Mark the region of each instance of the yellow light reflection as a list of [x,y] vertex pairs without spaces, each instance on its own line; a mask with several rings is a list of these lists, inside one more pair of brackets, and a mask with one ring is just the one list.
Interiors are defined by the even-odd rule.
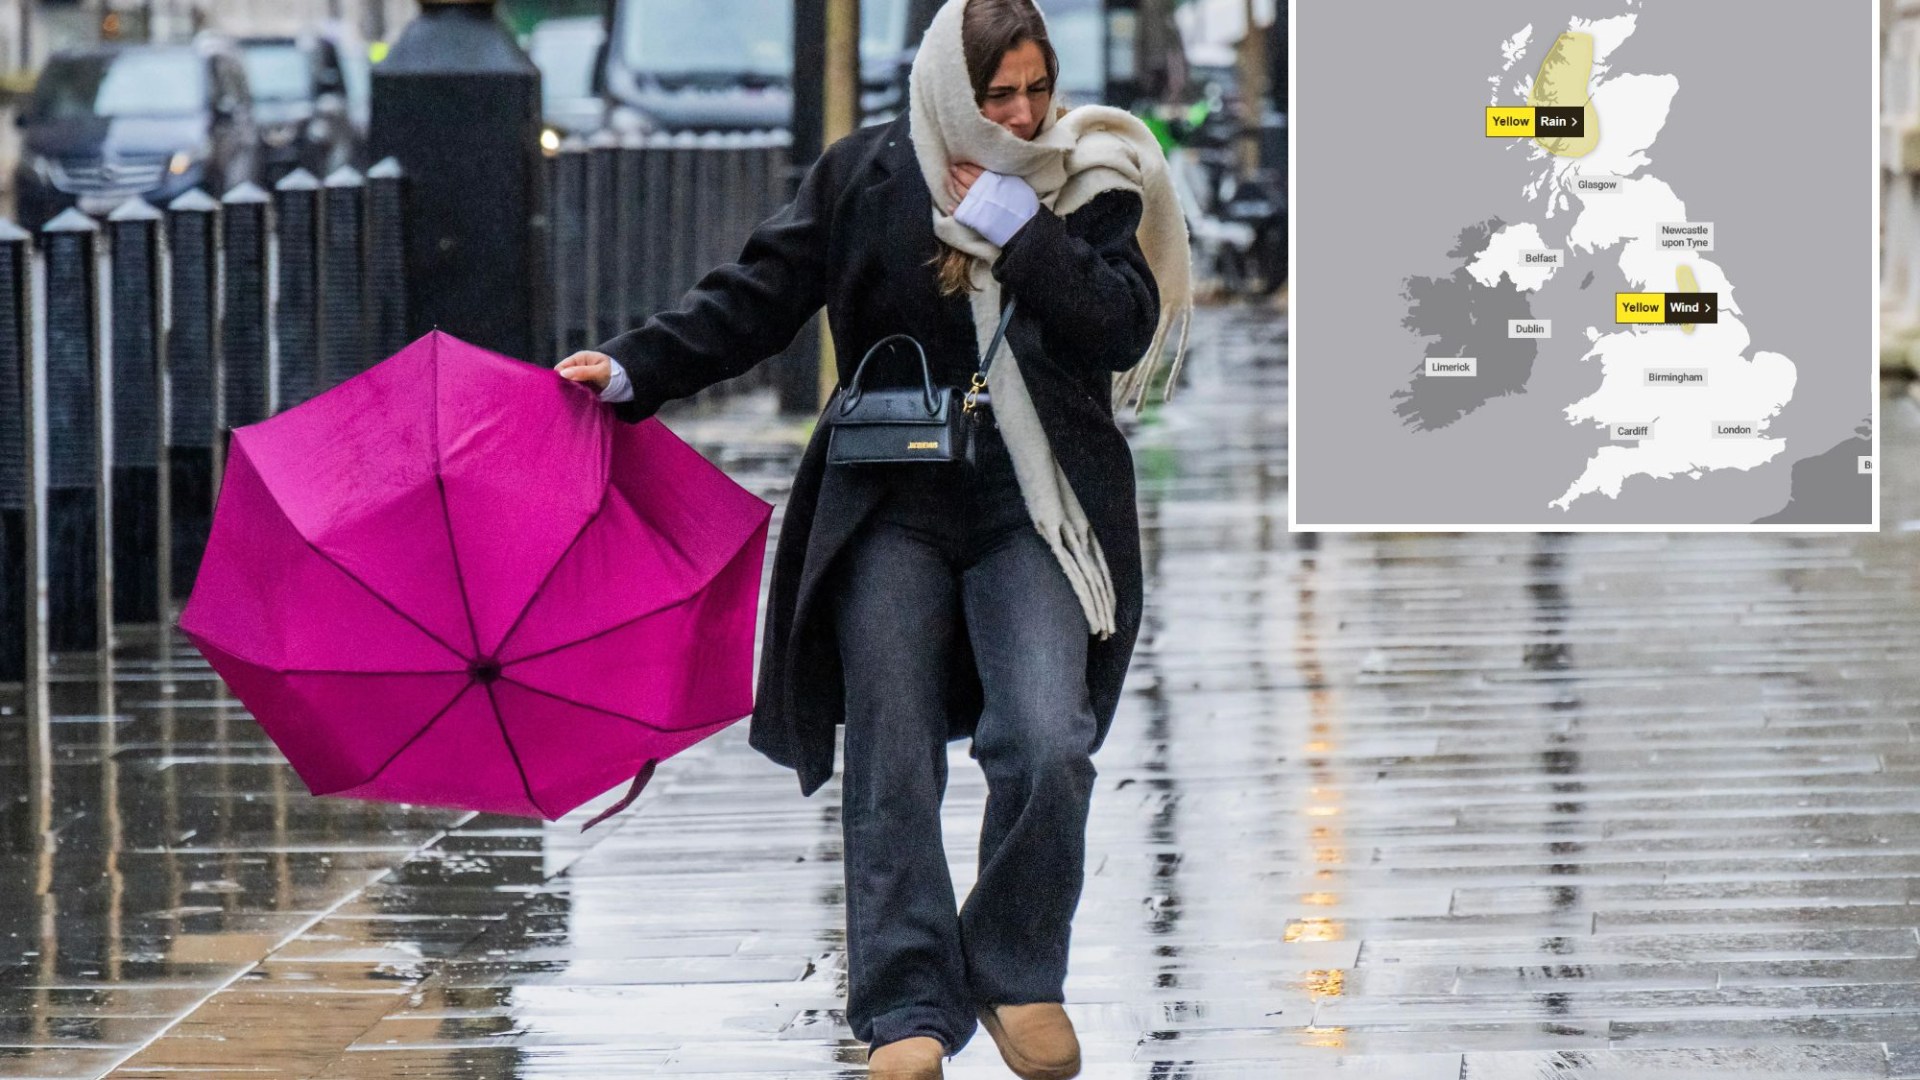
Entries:
[[1308,972],[1302,982],[1303,989],[1315,1000],[1341,997],[1344,993],[1344,970],[1336,969],[1323,969]]
[[1338,903],[1338,895],[1328,892],[1312,892],[1304,894],[1301,898],[1303,904],[1313,906],[1332,906]]
[[1339,815],[1342,810],[1337,806],[1309,806],[1306,811],[1307,815],[1311,817],[1330,817]]
[[1289,923],[1283,933],[1283,940],[1288,943],[1305,942],[1321,942],[1344,940],[1344,925],[1334,919],[1323,917],[1310,917]]
[[1309,1026],[1301,1030],[1301,1045],[1322,1048],[1341,1049],[1346,1047],[1346,1028],[1338,1026],[1325,1027]]

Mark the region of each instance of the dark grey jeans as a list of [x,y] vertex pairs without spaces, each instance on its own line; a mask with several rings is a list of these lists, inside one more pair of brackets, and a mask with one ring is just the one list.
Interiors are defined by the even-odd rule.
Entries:
[[[1065,573],[1030,521],[1003,442],[990,424],[983,426],[977,470],[919,463],[889,467],[889,493],[847,548],[831,588],[846,685],[843,821],[849,966],[848,1020],[857,1039],[874,1045],[929,1034],[957,1053],[977,1030],[977,1003],[1063,1002],[1071,921],[1083,887],[1087,811],[1096,773],[1090,754],[1096,727],[1085,676],[1089,629]],[[975,886],[958,912],[941,835],[940,806],[947,782],[948,668],[962,632],[974,650],[986,701],[972,747],[989,785]]]

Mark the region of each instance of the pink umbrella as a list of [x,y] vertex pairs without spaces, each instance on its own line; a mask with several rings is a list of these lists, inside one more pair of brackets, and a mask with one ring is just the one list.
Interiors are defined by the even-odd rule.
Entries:
[[585,386],[435,331],[375,367],[280,415],[235,430],[207,550],[179,626],[282,750],[313,793],[556,818],[630,777],[636,795],[657,763],[751,712],[755,615],[771,510],[657,422],[619,423]]

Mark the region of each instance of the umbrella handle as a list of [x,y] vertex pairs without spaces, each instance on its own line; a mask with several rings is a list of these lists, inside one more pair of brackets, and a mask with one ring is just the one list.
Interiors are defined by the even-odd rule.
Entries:
[[628,790],[619,801],[584,824],[581,829],[582,833],[631,805],[642,791],[653,776],[658,760],[654,759],[646,762],[635,776]]

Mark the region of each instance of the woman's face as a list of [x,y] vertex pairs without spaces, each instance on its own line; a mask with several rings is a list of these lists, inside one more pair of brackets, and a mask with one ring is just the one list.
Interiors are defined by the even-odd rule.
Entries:
[[1051,104],[1052,84],[1048,77],[1044,55],[1037,43],[1028,39],[1004,54],[998,69],[990,81],[981,105],[981,114],[1023,139],[1030,140],[1035,136]]

